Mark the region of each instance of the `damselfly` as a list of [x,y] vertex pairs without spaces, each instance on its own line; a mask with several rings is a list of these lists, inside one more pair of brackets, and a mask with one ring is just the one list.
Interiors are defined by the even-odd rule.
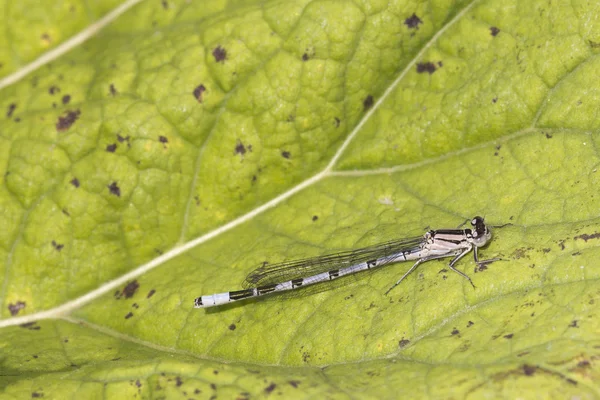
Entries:
[[416,260],[415,264],[384,294],[387,294],[400,283],[423,262],[441,258],[454,257],[449,264],[450,269],[465,278],[474,286],[470,277],[455,268],[455,264],[473,249],[475,262],[480,265],[489,263],[498,259],[478,261],[478,248],[485,246],[492,236],[482,217],[476,216],[470,222],[473,229],[454,229],[432,230],[422,236],[392,241],[356,250],[263,266],[251,272],[242,285],[246,289],[202,296],[195,299],[195,308],[201,308],[221,305],[236,301],[300,288],[326,282],[381,266],[402,261]]

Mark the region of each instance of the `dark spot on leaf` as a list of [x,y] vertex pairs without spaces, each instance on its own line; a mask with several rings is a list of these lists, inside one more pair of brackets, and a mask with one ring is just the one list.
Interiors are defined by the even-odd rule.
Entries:
[[548,253],[552,250],[549,248],[543,248],[542,251],[544,253]]
[[496,103],[498,101],[498,97],[494,97],[492,100],[492,103]]
[[589,361],[588,360],[585,360],[581,361],[576,365],[580,368],[589,368],[591,365]]
[[581,255],[581,252],[577,251],[579,252],[576,252],[572,253],[572,256],[576,256]]
[[139,305],[137,303],[133,303],[132,306],[132,308],[137,309],[139,309]]
[[112,96],[116,96],[118,93],[118,92],[115,87],[114,84],[111,83],[109,87],[110,93]]
[[8,109],[6,115],[7,118],[11,118],[17,106],[15,103],[11,103],[10,105],[9,103]]
[[257,177],[258,176],[254,175],[252,177],[252,182],[256,182],[257,181]]
[[183,382],[180,376],[177,376],[176,379],[176,386],[178,387],[182,385],[183,383]]
[[417,63],[417,73],[423,73],[428,72],[426,73],[433,74],[436,70],[437,68],[434,63],[430,62],[423,62],[421,63]]
[[369,109],[373,106],[374,102],[373,96],[372,95],[368,95],[363,101],[363,110],[365,111]]
[[335,124],[336,128],[340,126],[340,122],[341,122],[339,118],[337,117],[335,117],[334,120],[335,120]]
[[553,136],[549,133],[546,132],[545,135],[547,139],[551,139]]
[[296,380],[290,380],[292,381],[288,381],[288,382],[292,387],[297,388],[298,386],[301,382]]
[[198,207],[201,203],[201,202],[198,195],[195,195],[194,198],[196,204]]
[[63,214],[67,215],[65,216],[70,216],[70,214],[67,209],[63,208],[62,210]]
[[505,339],[509,339],[513,338],[514,334],[510,333],[512,334],[508,334],[503,336]]
[[576,328],[580,327],[578,326],[578,322],[577,320],[573,320],[568,326],[569,327]]
[[123,296],[126,298],[131,298],[136,292],[140,286],[137,280],[133,280],[126,285],[122,291]]
[[318,216],[316,215],[315,214],[312,218],[312,220],[313,222],[318,220]]
[[114,143],[106,146],[106,151],[109,152],[113,153],[115,152],[117,148],[117,144],[115,143]]
[[79,117],[82,111],[78,110],[72,111],[69,110],[64,113],[64,116],[59,117],[56,126],[57,131],[63,132],[69,129],[75,122]]
[[229,330],[233,331],[234,330],[236,329],[236,325],[233,323],[229,325]]
[[521,357],[525,355],[529,354],[529,351],[524,351],[526,352],[522,352],[516,355],[519,357]]
[[156,291],[154,290],[156,289],[152,289],[148,292],[147,297],[148,299],[154,295]]
[[223,64],[227,57],[227,53],[226,50],[219,45],[212,51],[212,55],[214,56],[216,62],[223,62]]
[[71,99],[71,96],[69,95],[65,95],[62,97],[62,101],[63,105],[65,105],[69,103]]
[[277,385],[276,384],[272,382],[272,383],[268,386],[263,390],[267,393],[270,393],[275,389]]
[[283,157],[287,159],[289,159],[291,157],[291,153],[288,151],[282,151],[281,153],[282,157]]
[[52,240],[51,245],[52,243],[52,245],[56,250],[60,252],[63,249],[64,245],[62,244],[57,243],[56,241]]
[[201,392],[201,390],[196,388],[194,391],[194,394],[200,394]]
[[14,122],[18,123],[22,120],[18,117],[14,119]]
[[577,381],[573,379],[569,378],[566,378],[566,381],[571,384],[576,385],[577,385]]
[[80,184],[79,180],[77,178],[73,178],[70,182],[74,187],[79,188]]
[[443,62],[442,61],[438,61],[438,67],[441,67],[439,68],[443,67]]
[[219,371],[217,370],[213,370],[213,374],[216,375],[220,374],[219,373]]
[[14,316],[18,314],[20,310],[24,309],[26,307],[26,303],[22,301],[17,301],[15,304],[9,303],[8,308],[9,311],[12,316]]
[[404,23],[409,29],[417,29],[419,28],[419,24],[423,24],[422,20],[414,13],[410,17],[405,20]]
[[205,86],[202,83],[193,90],[193,94],[196,99],[199,103],[202,103],[203,101],[203,94],[206,90]]
[[39,358],[37,357],[39,356],[34,354],[33,357],[35,359]]
[[168,143],[168,138],[164,136],[160,135],[162,136],[159,136],[159,142],[164,144]]
[[40,398],[44,396],[43,393],[39,392],[32,392],[31,395],[32,398]]
[[403,339],[399,341],[399,347],[402,348],[406,347],[410,342],[410,340],[406,339],[403,338]]
[[238,154],[243,155],[247,152],[246,148],[242,142],[238,139],[236,143],[235,150],[235,154]]
[[134,314],[131,312],[130,312],[125,315],[125,319],[129,319],[129,318],[133,317]]
[[491,28],[490,26],[490,31],[491,35],[495,37],[500,31],[500,29],[494,26],[492,26]]
[[142,385],[139,379],[136,379],[135,384],[139,389]]
[[308,61],[310,58],[308,54],[306,53],[305,52],[302,56],[302,60],[304,61]]
[[451,333],[452,335],[456,335],[460,333],[458,329],[454,328]]
[[114,182],[113,182],[108,186],[106,187],[109,189],[110,193],[118,197],[120,197],[121,193],[120,189],[116,181]]
[[[600,238],[600,233],[596,232],[592,234],[582,234],[574,237],[575,241],[576,240],[580,239],[585,241],[586,242],[591,239],[596,239]],[[564,247],[563,248],[564,250]]]
[[25,323],[20,325],[20,327],[25,328],[31,330],[40,330],[41,328],[40,326],[36,325],[38,323],[35,321],[33,322]]
[[470,321],[468,321],[467,327],[472,327],[470,326],[474,325],[474,322]]
[[163,8],[166,9],[164,10],[169,9],[169,5],[167,1],[166,0],[162,0],[162,3],[161,1]]
[[50,96],[51,95],[53,95],[60,92],[60,88],[59,88],[56,86],[51,86],[48,91],[49,91]]
[[533,376],[535,373],[538,367],[525,364],[524,366],[523,364],[523,371],[526,376]]
[[127,142],[128,147],[131,147],[130,138],[130,136],[123,137],[118,134],[117,135],[117,139],[120,143]]

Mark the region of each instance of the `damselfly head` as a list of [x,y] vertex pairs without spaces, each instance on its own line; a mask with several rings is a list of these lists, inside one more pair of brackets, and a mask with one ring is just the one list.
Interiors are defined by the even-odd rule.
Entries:
[[491,232],[485,224],[483,217],[477,216],[471,220],[471,224],[473,228],[472,233],[472,242],[475,246],[480,247],[484,246],[491,238],[492,236]]

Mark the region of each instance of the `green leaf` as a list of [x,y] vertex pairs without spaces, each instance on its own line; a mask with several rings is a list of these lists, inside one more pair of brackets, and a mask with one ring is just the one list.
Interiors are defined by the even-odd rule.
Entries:
[[[38,36],[18,34],[0,46],[1,73],[0,118],[0,256],[3,260],[0,285],[0,397],[247,398],[281,395],[286,397],[429,398],[533,397],[543,392],[562,398],[599,396],[600,213],[599,176],[600,8],[591,2],[550,3],[543,1],[416,2],[407,0],[347,2],[333,0],[202,2],[125,2],[122,15],[114,12],[117,2],[105,1],[72,20],[55,11],[57,35],[69,50],[20,78],[28,62],[46,50],[32,45]],[[474,215],[483,215],[490,224],[502,226],[479,256],[503,258],[482,268],[466,257],[457,265],[477,286],[446,269],[447,261],[428,261],[386,297],[385,292],[411,265],[397,264],[331,290],[305,296],[236,303],[216,309],[193,309],[193,299],[200,295],[238,289],[243,278],[260,264],[357,248],[399,237],[421,235],[428,228],[453,228]],[[7,12],[2,23],[16,33],[64,3],[47,1],[27,18]],[[106,27],[82,45],[72,45],[68,37],[89,33],[100,19]],[[88,3],[72,3],[78,12]]]

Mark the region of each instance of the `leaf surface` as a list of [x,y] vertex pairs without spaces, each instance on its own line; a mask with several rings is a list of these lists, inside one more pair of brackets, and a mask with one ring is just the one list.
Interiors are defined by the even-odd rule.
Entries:
[[[267,396],[365,398],[415,397],[450,398],[514,397],[546,391],[558,397],[598,397],[600,240],[598,150],[600,9],[589,2],[560,3],[503,1],[447,2],[305,0],[254,2],[141,2],[107,24],[98,35],[0,90],[0,159],[1,269],[0,397],[92,397],[247,398]],[[426,229],[453,228],[477,214],[498,227],[490,244],[479,253],[481,258],[503,258],[482,268],[467,257],[457,267],[472,277],[476,288],[446,267],[447,261],[428,261],[386,297],[385,292],[411,265],[395,264],[334,289],[310,295],[236,303],[217,309],[192,309],[195,296],[239,289],[244,277],[258,265],[358,248],[401,237],[421,235]],[[45,50],[31,49],[31,36],[11,45],[21,56],[0,50],[11,72]],[[61,25],[61,36],[73,35],[118,5],[110,1],[72,25]],[[15,32],[28,18],[4,23]]]

